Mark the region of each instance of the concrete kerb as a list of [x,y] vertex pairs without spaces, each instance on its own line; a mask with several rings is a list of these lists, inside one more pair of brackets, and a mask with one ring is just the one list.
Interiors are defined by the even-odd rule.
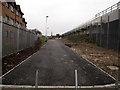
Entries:
[[[22,64],[26,61],[28,60],[33,56],[39,52],[39,49],[38,51],[34,53],[30,56],[17,65],[13,68],[4,74],[5,75],[0,76],[0,79],[9,73]],[[46,45],[45,43],[45,45],[40,48],[42,48]]]
[[[86,59],[81,56],[82,58],[97,68],[101,71],[108,75],[109,76],[113,79],[116,80],[116,79],[105,71],[100,68],[94,64],[90,61]],[[72,49],[65,45],[65,46],[71,50],[74,54],[76,54]]]
[[[115,84],[109,84],[105,85],[101,85],[89,86],[78,86],[78,88],[114,88],[115,86]],[[35,86],[25,85],[0,85],[1,88],[35,88]],[[75,86],[38,86],[38,88],[75,88]],[[120,86],[120,83],[119,84]]]
[[[115,83],[111,84],[101,85],[87,86],[78,86],[78,88],[104,88],[111,87],[115,87]],[[0,87],[5,88],[35,88],[35,86],[25,85],[0,85]],[[0,77],[1,79],[3,77],[12,71],[26,61],[40,51],[37,51],[37,52],[33,54],[19,64],[12,69],[10,70],[6,73]],[[75,88],[75,86],[38,86],[38,88]],[[116,79],[109,74],[98,67],[94,64],[88,60],[87,61],[96,67],[109,76],[115,80]],[[40,48],[42,48],[46,45],[45,43],[45,45]],[[66,45],[66,47],[67,47],[67,46]],[[72,51],[73,51],[73,50],[72,49]],[[82,58],[83,58],[83,57],[82,56]],[[85,60],[86,60],[86,59],[85,58]],[[120,83],[119,84],[120,86]]]
[[[82,58],[94,66],[107,75],[113,79],[116,80],[115,78],[108,73],[97,66],[90,61],[86,59],[81,56]],[[114,84],[104,85],[102,85],[102,86],[106,87],[110,86],[109,87],[114,85],[115,87],[115,82]],[[74,54],[76,54],[72,49],[65,45],[65,46],[71,50]],[[101,86],[101,85],[98,86],[102,87]],[[84,87],[84,86],[83,85],[83,87]],[[90,87],[91,87],[91,86],[90,85]],[[92,87],[93,87],[93,86],[92,85]]]
[[[115,78],[108,73],[97,66],[88,60],[86,59],[84,59],[93,65],[101,71],[106,74],[113,79],[116,80]],[[82,58],[83,58],[83,57],[82,56]]]

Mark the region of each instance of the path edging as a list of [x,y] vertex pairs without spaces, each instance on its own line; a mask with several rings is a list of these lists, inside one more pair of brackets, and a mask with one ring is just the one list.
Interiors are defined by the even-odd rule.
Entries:
[[[0,79],[9,73],[22,64],[33,56],[38,53],[40,49],[38,51],[34,53],[30,56],[17,65],[4,74],[1,76],[0,75]],[[46,44],[41,47],[42,49]]]

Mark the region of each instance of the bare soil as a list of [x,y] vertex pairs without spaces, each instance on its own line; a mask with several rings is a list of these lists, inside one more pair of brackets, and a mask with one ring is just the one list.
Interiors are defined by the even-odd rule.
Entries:
[[23,61],[34,53],[38,51],[41,47],[41,41],[39,37],[38,39],[32,47],[28,48],[26,48],[26,49],[21,51],[17,53],[15,53],[9,56],[3,58],[2,61],[2,74],[4,74],[17,65]]
[[[66,45],[69,47],[76,53],[80,56],[84,57],[83,58],[88,60],[103,70],[108,73],[115,78],[116,78],[116,74],[117,70],[112,70],[109,68],[107,67],[110,66],[117,66],[115,67],[120,68],[120,62],[118,56],[118,52],[111,50],[106,49],[101,47],[96,44],[90,43],[83,40],[79,42],[75,43],[76,42],[71,42],[67,39],[66,38],[59,40],[61,41]],[[120,81],[120,76],[119,79]]]

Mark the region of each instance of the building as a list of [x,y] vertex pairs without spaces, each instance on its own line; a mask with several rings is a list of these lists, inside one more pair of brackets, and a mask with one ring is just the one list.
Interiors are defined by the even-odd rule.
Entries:
[[24,13],[21,11],[20,5],[17,5],[16,2],[2,2],[2,13],[3,21],[6,23],[13,25],[19,25],[23,28],[26,28],[27,26],[27,21],[26,23],[25,18],[23,18]]

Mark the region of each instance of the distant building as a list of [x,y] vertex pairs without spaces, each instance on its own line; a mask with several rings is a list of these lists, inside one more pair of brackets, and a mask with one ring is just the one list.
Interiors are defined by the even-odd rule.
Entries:
[[21,11],[20,5],[16,5],[16,2],[2,2],[2,13],[3,21],[6,23],[13,25],[19,25],[23,28],[26,28],[27,26],[27,21],[26,23],[25,18],[23,18],[24,13]]

